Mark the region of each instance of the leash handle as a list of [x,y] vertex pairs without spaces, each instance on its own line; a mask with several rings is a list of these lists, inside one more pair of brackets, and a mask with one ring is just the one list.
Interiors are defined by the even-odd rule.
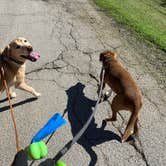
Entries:
[[21,149],[21,146],[19,145],[18,132],[15,118],[14,113],[12,106],[12,105],[9,92],[9,88],[5,79],[4,74],[5,76],[4,69],[1,65],[1,73],[4,85],[6,90],[6,94],[8,98],[8,102],[10,109],[10,111],[14,127],[15,133],[15,135],[16,147],[18,153]]

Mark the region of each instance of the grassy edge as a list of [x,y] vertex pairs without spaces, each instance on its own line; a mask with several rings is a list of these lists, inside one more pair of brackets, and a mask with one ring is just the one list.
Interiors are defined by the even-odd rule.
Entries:
[[[140,38],[138,39],[142,39],[148,42],[149,44],[154,45],[162,50],[166,52],[166,41],[164,38],[163,41],[165,42],[161,43],[161,42],[157,40],[157,37],[155,37],[155,34],[152,38],[150,34],[146,33],[148,31],[143,31],[138,28],[133,26],[131,22],[131,21],[127,20],[129,19],[124,16],[120,14],[118,10],[112,7],[112,9],[110,6],[106,6],[104,3],[104,1],[102,2],[99,0],[93,0],[94,3],[102,9],[105,11],[108,16],[112,16],[115,21],[124,26],[131,31],[135,33],[136,33],[136,35]],[[111,8],[111,12],[110,10]],[[119,16],[120,15],[122,16]]]

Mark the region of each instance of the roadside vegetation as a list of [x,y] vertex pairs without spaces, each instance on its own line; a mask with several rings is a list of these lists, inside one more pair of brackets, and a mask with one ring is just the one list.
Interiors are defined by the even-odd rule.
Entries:
[[106,11],[106,12],[114,18],[117,22],[126,24],[127,26],[131,28],[135,31],[142,37],[146,39],[160,47],[162,49],[166,51],[166,0],[115,0],[94,0],[96,4]]

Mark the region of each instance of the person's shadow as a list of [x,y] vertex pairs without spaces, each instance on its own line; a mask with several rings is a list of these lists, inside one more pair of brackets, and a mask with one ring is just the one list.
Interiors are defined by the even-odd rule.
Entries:
[[[85,87],[82,83],[77,83],[76,85],[71,87],[67,90],[66,89],[66,93],[68,96],[68,100],[67,107],[64,113],[68,112],[68,118],[71,125],[71,129],[73,136],[74,137],[80,130],[86,122],[92,113],[92,109],[95,105],[96,103],[97,102],[88,98],[84,95],[83,91]],[[110,131],[104,129],[106,125],[105,121],[103,121],[101,128],[97,128],[97,124],[95,123],[95,119],[93,118],[88,128],[85,132],[83,136],[78,140],[78,144],[80,144],[86,151],[89,155],[91,159],[89,166],[95,166],[95,165],[97,161],[97,156],[92,147],[110,140],[116,140],[120,142],[121,138],[116,134]]]

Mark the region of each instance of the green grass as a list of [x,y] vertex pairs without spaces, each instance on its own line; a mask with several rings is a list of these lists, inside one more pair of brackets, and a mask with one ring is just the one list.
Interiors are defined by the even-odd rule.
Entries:
[[117,21],[121,23],[123,23],[127,25],[133,29],[141,35],[139,36],[141,36],[157,45],[162,49],[166,51],[166,4],[166,0],[94,0],[96,3],[98,5],[105,10]]

